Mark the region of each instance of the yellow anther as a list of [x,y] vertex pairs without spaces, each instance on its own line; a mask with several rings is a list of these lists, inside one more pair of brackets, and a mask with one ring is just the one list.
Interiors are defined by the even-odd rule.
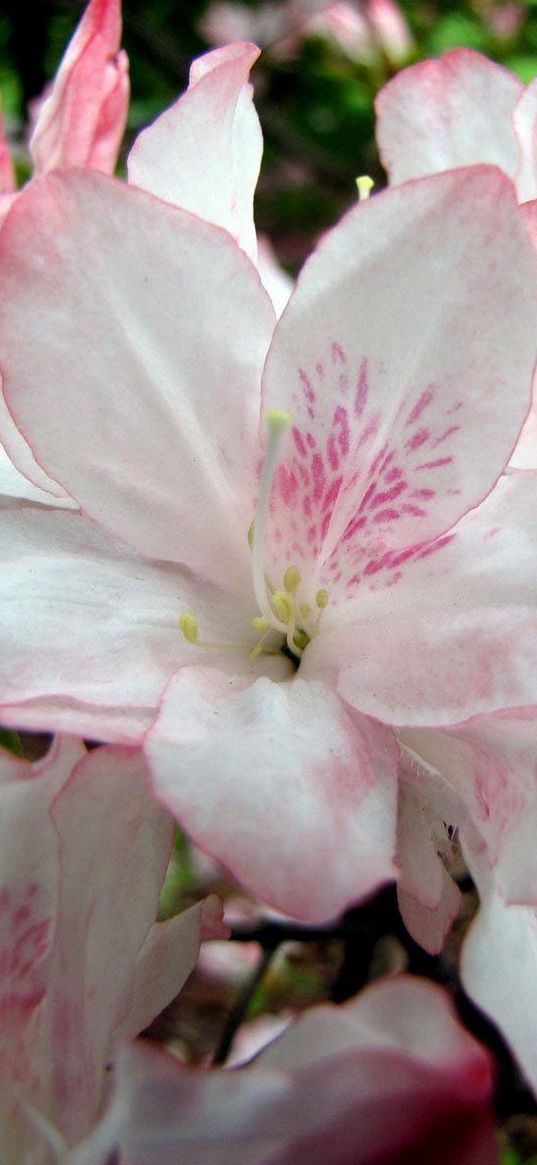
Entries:
[[299,608],[299,612],[301,617],[306,620],[310,617],[312,613],[312,609],[310,605],[306,603],[302,603]]
[[254,537],[254,522],[252,521],[249,528],[247,536],[248,544],[250,550],[252,549]]
[[192,612],[187,611],[182,614],[179,619],[179,627],[186,640],[194,645],[198,643],[198,633],[199,635],[198,621]]
[[287,411],[279,409],[271,409],[266,413],[265,420],[267,427],[274,433],[283,431],[290,426],[292,420],[291,416]]
[[310,641],[310,638],[306,631],[302,629],[297,629],[293,636],[293,641],[294,645],[302,651],[307,647]]
[[286,569],[284,576],[284,588],[289,594],[293,594],[298,588],[302,579],[301,573],[296,565],[292,565]]
[[373,179],[368,175],[363,175],[356,178],[356,183],[358,191],[359,201],[367,200],[369,198],[371,191],[375,184]]
[[276,590],[271,597],[271,604],[275,614],[282,623],[286,625],[290,623],[294,616],[294,604],[289,595],[282,590]]
[[261,633],[266,632],[269,628],[269,624],[267,619],[263,616],[259,616],[251,619],[251,626],[257,631]]
[[325,588],[321,588],[317,593],[315,599],[317,607],[322,610],[326,607],[329,601],[329,596],[327,591]]

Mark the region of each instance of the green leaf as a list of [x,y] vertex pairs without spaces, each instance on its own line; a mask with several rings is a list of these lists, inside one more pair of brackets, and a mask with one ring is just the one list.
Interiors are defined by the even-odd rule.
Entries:
[[0,727],[0,745],[18,757],[23,757],[23,752],[19,734],[14,730],[6,728]]

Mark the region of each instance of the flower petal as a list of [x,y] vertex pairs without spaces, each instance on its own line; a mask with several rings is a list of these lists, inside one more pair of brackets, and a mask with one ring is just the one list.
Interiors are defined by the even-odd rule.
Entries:
[[306,1013],[248,1067],[236,1071],[195,1072],[160,1050],[140,1042],[124,1052],[118,1061],[116,1093],[111,1108],[92,1138],[73,1155],[72,1165],[101,1165],[115,1146],[130,1165],[179,1165],[234,1165],[239,1161],[254,1165],[319,1165],[391,1163],[419,1165],[433,1161],[438,1165],[495,1165],[499,1157],[490,1114],[492,1075],[489,1056],[460,1026],[444,993],[427,982],[403,977],[373,986],[342,1007],[320,1006]]
[[[417,729],[404,734],[405,741],[441,775],[446,796],[449,788],[460,800],[486,848],[487,859],[493,872],[495,884],[506,901],[537,906],[537,889],[535,851],[535,838],[537,831],[537,709],[529,708],[476,717],[460,725],[441,732]],[[458,825],[461,816],[454,809],[451,820]]]
[[536,473],[522,471],[503,477],[486,502],[470,513],[448,534],[425,548],[416,547],[398,558],[387,554],[370,589],[330,626],[329,607],[325,612],[326,624],[306,650],[300,667],[304,675],[318,678],[339,673],[337,684],[341,696],[362,712],[394,725],[434,725],[456,723],[482,713],[537,704],[537,620],[535,579],[537,572],[537,534],[535,525]]
[[516,176],[516,183],[519,200],[523,202],[535,199],[537,195],[537,84],[535,80],[526,87],[514,111],[514,128],[520,152],[520,158]]
[[30,142],[30,151],[36,172],[43,172],[59,167],[86,166],[112,173],[115,167],[118,151],[126,124],[129,98],[128,63],[124,52],[119,51],[121,34],[121,16],[119,0],[90,0],[64,56],[49,95],[42,105]]
[[[1,438],[0,453],[3,465],[2,474],[8,488],[1,491],[16,496],[22,496],[34,501],[57,505],[63,508],[77,508],[76,504],[67,494],[60,485],[56,482],[38,465],[28,444],[15,424],[7,406],[3,393],[3,385],[0,377],[0,434]],[[24,481],[28,483],[26,488]]]
[[193,662],[193,649],[181,636],[177,624],[182,609],[195,605],[204,626],[218,637],[222,624],[232,634],[236,626],[228,597],[208,585],[194,588],[176,568],[147,564],[127,547],[106,537],[83,516],[29,508],[4,510],[0,515],[3,563],[0,575],[0,603],[3,611],[0,658],[1,721],[28,728],[77,732],[95,739],[138,740],[154,716],[163,687],[180,664]]
[[[157,722],[147,735],[145,746],[158,795],[201,847],[229,868],[250,892],[289,914],[310,921],[325,920],[395,876],[392,861],[395,839],[395,774],[398,751],[390,732],[353,713],[322,683],[305,684],[300,678],[281,684],[264,677],[252,682],[201,666],[180,671],[165,693]],[[282,828],[283,805],[286,825]]]
[[129,179],[137,186],[228,230],[255,262],[256,238],[253,217],[253,199],[262,157],[262,136],[259,121],[252,102],[252,88],[248,81],[249,73],[261,50],[248,42],[236,42],[206,54],[192,64],[188,91],[137,138],[128,158]]
[[[137,957],[133,982],[130,989],[129,1010],[123,1021],[115,1032],[115,1042],[132,1039],[147,1027],[177,995],[195,966],[203,933],[203,923],[208,900],[197,903],[189,909],[164,921],[153,924]],[[218,938],[229,937],[229,931],[219,934]]]
[[449,856],[450,842],[446,831],[450,822],[459,822],[460,816],[456,799],[435,773],[427,771],[423,765],[409,762],[404,752],[405,761],[400,778],[397,861],[400,871],[397,889],[399,908],[405,925],[415,941],[433,955],[442,950],[445,938],[459,910],[461,898],[458,888],[448,873],[442,859]]
[[[136,961],[157,914],[160,890],[168,862],[173,833],[172,821],[151,795],[143,758],[131,749],[98,748],[81,760],[53,805],[51,815],[60,839],[60,892],[53,958],[50,969],[46,1022],[42,1037],[51,1091],[49,1114],[70,1142],[86,1134],[95,1119],[105,1087],[105,1070],[118,1032],[129,1016]],[[191,970],[196,954],[195,949],[188,965]],[[193,919],[194,933],[200,929]]]
[[444,54],[440,59],[423,61],[402,71],[381,90],[376,99],[377,124],[376,135],[381,158],[393,185],[410,179],[478,163],[498,164],[509,176],[515,176],[518,160],[518,152],[513,130],[512,116],[524,88],[519,79],[505,69],[470,49],[455,49]]
[[273,586],[281,586],[281,575],[290,563],[309,567],[313,590],[321,584],[330,593],[330,605],[346,602],[392,552],[419,546],[439,536],[488,493],[510,456],[529,405],[535,350],[536,283],[533,257],[510,183],[498,170],[476,167],[423,180],[380,194],[357,207],[324,239],[304,270],[286,311],[277,325],[264,376],[264,409],[286,409],[294,420],[285,437],[273,486],[266,569]]
[[91,516],[147,555],[186,563],[206,577],[235,590],[250,573],[247,533],[252,518],[258,455],[257,434],[260,374],[274,323],[273,310],[252,266],[227,234],[143,193],[95,173],[63,172],[39,180],[20,196],[0,236],[4,312],[0,324],[4,388],[9,407],[38,459]]
[[55,497],[36,486],[16,468],[4,449],[0,444],[0,495],[9,499],[19,498],[51,506],[58,506],[62,508],[76,508],[76,504],[68,499]]
[[521,1066],[533,1090],[537,1093],[537,1032],[535,1026],[535,985],[537,974],[537,912],[529,907],[506,904],[483,866],[480,873],[474,857],[471,863],[472,874],[477,882],[482,904],[464,942],[461,959],[461,978],[466,991],[475,1004],[492,1019],[504,1036]]

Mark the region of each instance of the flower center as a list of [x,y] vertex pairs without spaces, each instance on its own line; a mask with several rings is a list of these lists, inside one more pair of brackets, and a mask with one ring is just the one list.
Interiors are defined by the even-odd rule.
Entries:
[[329,594],[323,587],[317,591],[313,601],[301,601],[302,575],[297,565],[291,564],[286,568],[280,586],[275,587],[265,573],[264,562],[264,544],[270,509],[271,490],[282,438],[291,423],[291,415],[281,410],[271,410],[266,417],[268,437],[255,518],[249,533],[249,539],[252,555],[252,572],[254,589],[260,612],[251,622],[253,629],[261,634],[255,646],[211,642],[200,639],[198,621],[194,613],[187,611],[180,616],[179,627],[187,641],[197,646],[219,650],[245,650],[251,660],[263,653],[273,654],[281,650],[298,661],[317,630],[322,613],[329,601]]

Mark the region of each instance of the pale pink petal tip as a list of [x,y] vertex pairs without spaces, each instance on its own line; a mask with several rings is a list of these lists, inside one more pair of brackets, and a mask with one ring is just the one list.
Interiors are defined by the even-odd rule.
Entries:
[[261,163],[262,137],[259,121],[253,103],[253,90],[247,78],[260,50],[250,42],[238,42],[213,51],[192,62],[188,90],[147,129],[139,135],[128,158],[129,178],[131,182],[163,199],[229,231],[255,262],[256,255],[256,237],[253,216],[253,197]]

